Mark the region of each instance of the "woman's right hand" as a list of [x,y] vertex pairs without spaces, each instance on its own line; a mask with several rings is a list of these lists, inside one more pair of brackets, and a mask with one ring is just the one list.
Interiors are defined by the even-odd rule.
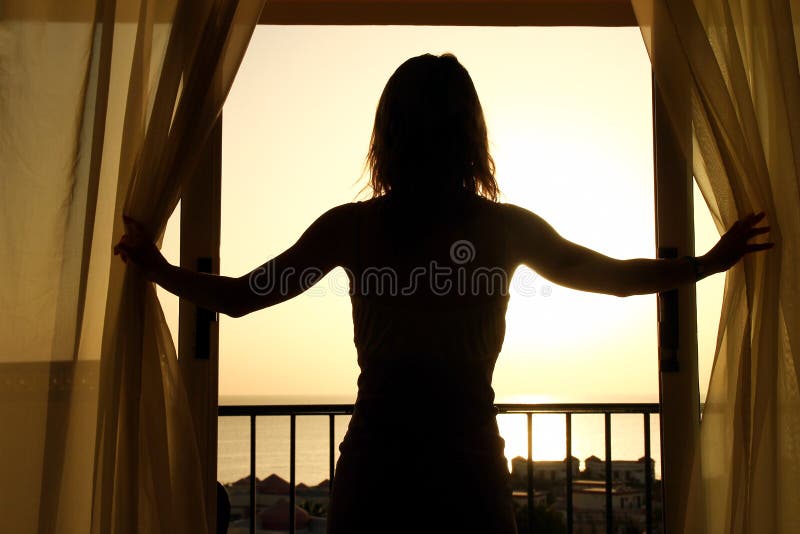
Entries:
[[745,254],[770,249],[775,245],[771,242],[751,243],[751,239],[759,235],[765,234],[771,230],[769,226],[758,227],[755,225],[765,217],[764,211],[759,213],[751,214],[739,220],[723,235],[715,246],[701,258],[704,266],[708,274],[725,271],[737,263]]
[[142,225],[134,219],[123,215],[126,232],[114,248],[114,254],[119,255],[125,263],[131,262],[142,271],[146,278],[154,280],[159,270],[165,267],[168,263]]

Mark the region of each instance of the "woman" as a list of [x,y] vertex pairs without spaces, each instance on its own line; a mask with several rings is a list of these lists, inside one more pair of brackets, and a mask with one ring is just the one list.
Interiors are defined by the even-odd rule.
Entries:
[[356,408],[340,448],[328,520],[329,533],[388,532],[516,532],[504,443],[498,432],[490,378],[503,341],[510,274],[524,263],[553,282],[576,289],[622,296],[663,291],[730,268],[746,253],[770,248],[772,243],[750,243],[750,239],[769,230],[757,225],[764,213],[751,215],[736,223],[709,253],[699,258],[615,260],[563,239],[539,216],[517,206],[496,202],[498,192],[482,109],[470,76],[453,55],[425,55],[404,62],[388,81],[378,105],[368,158],[373,199],[337,206],[317,219],[291,248],[245,276],[234,278],[196,273],[169,265],[137,223],[126,218],[128,232],[114,249],[126,261],[131,260],[152,281],[199,306],[237,317],[294,297],[339,265],[349,274],[359,373]]

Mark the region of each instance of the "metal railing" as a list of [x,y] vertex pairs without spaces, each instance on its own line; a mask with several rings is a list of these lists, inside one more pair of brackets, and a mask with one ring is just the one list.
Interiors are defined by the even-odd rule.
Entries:
[[[652,403],[568,403],[563,404],[495,404],[499,414],[525,414],[527,421],[527,478],[528,532],[532,532],[534,501],[534,462],[532,456],[534,414],[561,414],[565,415],[566,441],[565,473],[566,485],[566,513],[567,533],[572,534],[574,529],[573,504],[572,417],[577,414],[604,415],[605,471],[605,517],[606,533],[614,533],[611,433],[611,414],[642,414],[644,426],[644,453],[645,507],[646,533],[651,534],[653,530],[653,476],[651,450],[650,415],[659,413],[659,405]],[[335,404],[305,405],[234,405],[218,406],[218,416],[239,416],[250,417],[250,463],[249,526],[251,534],[256,532],[256,417],[261,416],[286,416],[290,418],[289,533],[295,534],[296,482],[295,478],[296,416],[311,416],[328,415],[329,422],[329,492],[333,486],[335,462],[335,416],[340,415],[353,415],[354,404]]]

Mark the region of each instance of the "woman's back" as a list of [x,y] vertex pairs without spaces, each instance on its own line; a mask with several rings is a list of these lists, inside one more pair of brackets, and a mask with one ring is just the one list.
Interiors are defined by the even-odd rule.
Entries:
[[[510,492],[503,442],[497,428],[491,377],[505,331],[509,267],[500,205],[468,193],[453,196],[447,203],[407,204],[389,195],[355,205],[354,265],[349,267],[355,343],[361,371],[358,380],[358,397],[348,431],[340,447],[341,456],[334,490],[340,507],[354,490],[345,480],[370,481],[375,491],[419,491],[420,486],[436,487],[443,480],[462,476],[459,502],[481,492],[487,493],[480,502],[493,502]],[[389,474],[378,468],[389,458],[403,458]],[[444,462],[455,471],[439,472]]]
[[[500,205],[470,194],[462,194],[443,205],[405,205],[390,196],[360,203],[354,214],[356,220],[354,265],[350,272],[355,342],[360,366],[358,408],[391,417],[393,428],[403,427],[404,440],[416,434],[415,429],[428,433],[432,422],[441,430],[463,431],[467,420],[472,429],[494,417],[491,375],[503,341],[508,293],[508,263],[503,234]],[[369,430],[383,429],[386,418],[369,421]]]

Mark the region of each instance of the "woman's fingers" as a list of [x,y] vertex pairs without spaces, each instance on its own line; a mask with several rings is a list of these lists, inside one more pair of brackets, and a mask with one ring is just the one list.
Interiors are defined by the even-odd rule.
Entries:
[[771,230],[770,226],[755,226],[766,217],[764,211],[756,213],[751,213],[734,222],[727,233],[721,237],[719,241],[707,255],[711,263],[724,266],[725,270],[740,260],[746,254],[770,249],[774,247],[774,242],[750,243],[749,241],[754,238],[766,234]]
[[757,223],[764,218],[765,214],[765,212],[760,212],[751,214],[745,218],[745,221],[747,225],[751,226]]
[[113,247],[114,255],[119,255],[123,262],[127,263],[129,258],[130,258],[132,249],[135,249],[136,245],[136,241],[128,234],[124,234],[120,239],[120,241]]
[[149,234],[142,225],[135,220],[128,216],[123,215],[123,219],[125,227],[125,231],[114,248],[114,254],[119,255],[124,262],[129,264],[129,261],[138,267],[146,269],[150,268],[157,264],[162,258]]
[[116,245],[114,248],[114,255],[119,255],[123,262],[127,263],[128,259],[128,255],[127,251],[125,247],[121,245]]
[[752,236],[768,233],[770,230],[770,226],[765,226],[767,227],[754,227],[749,229],[748,233]]
[[741,218],[735,222],[731,228],[748,227],[754,225],[764,218],[766,212],[762,212],[764,211],[756,213],[751,213]]
[[769,243],[748,244],[746,248],[746,252],[753,252],[771,249],[775,245],[771,242],[767,242]]

